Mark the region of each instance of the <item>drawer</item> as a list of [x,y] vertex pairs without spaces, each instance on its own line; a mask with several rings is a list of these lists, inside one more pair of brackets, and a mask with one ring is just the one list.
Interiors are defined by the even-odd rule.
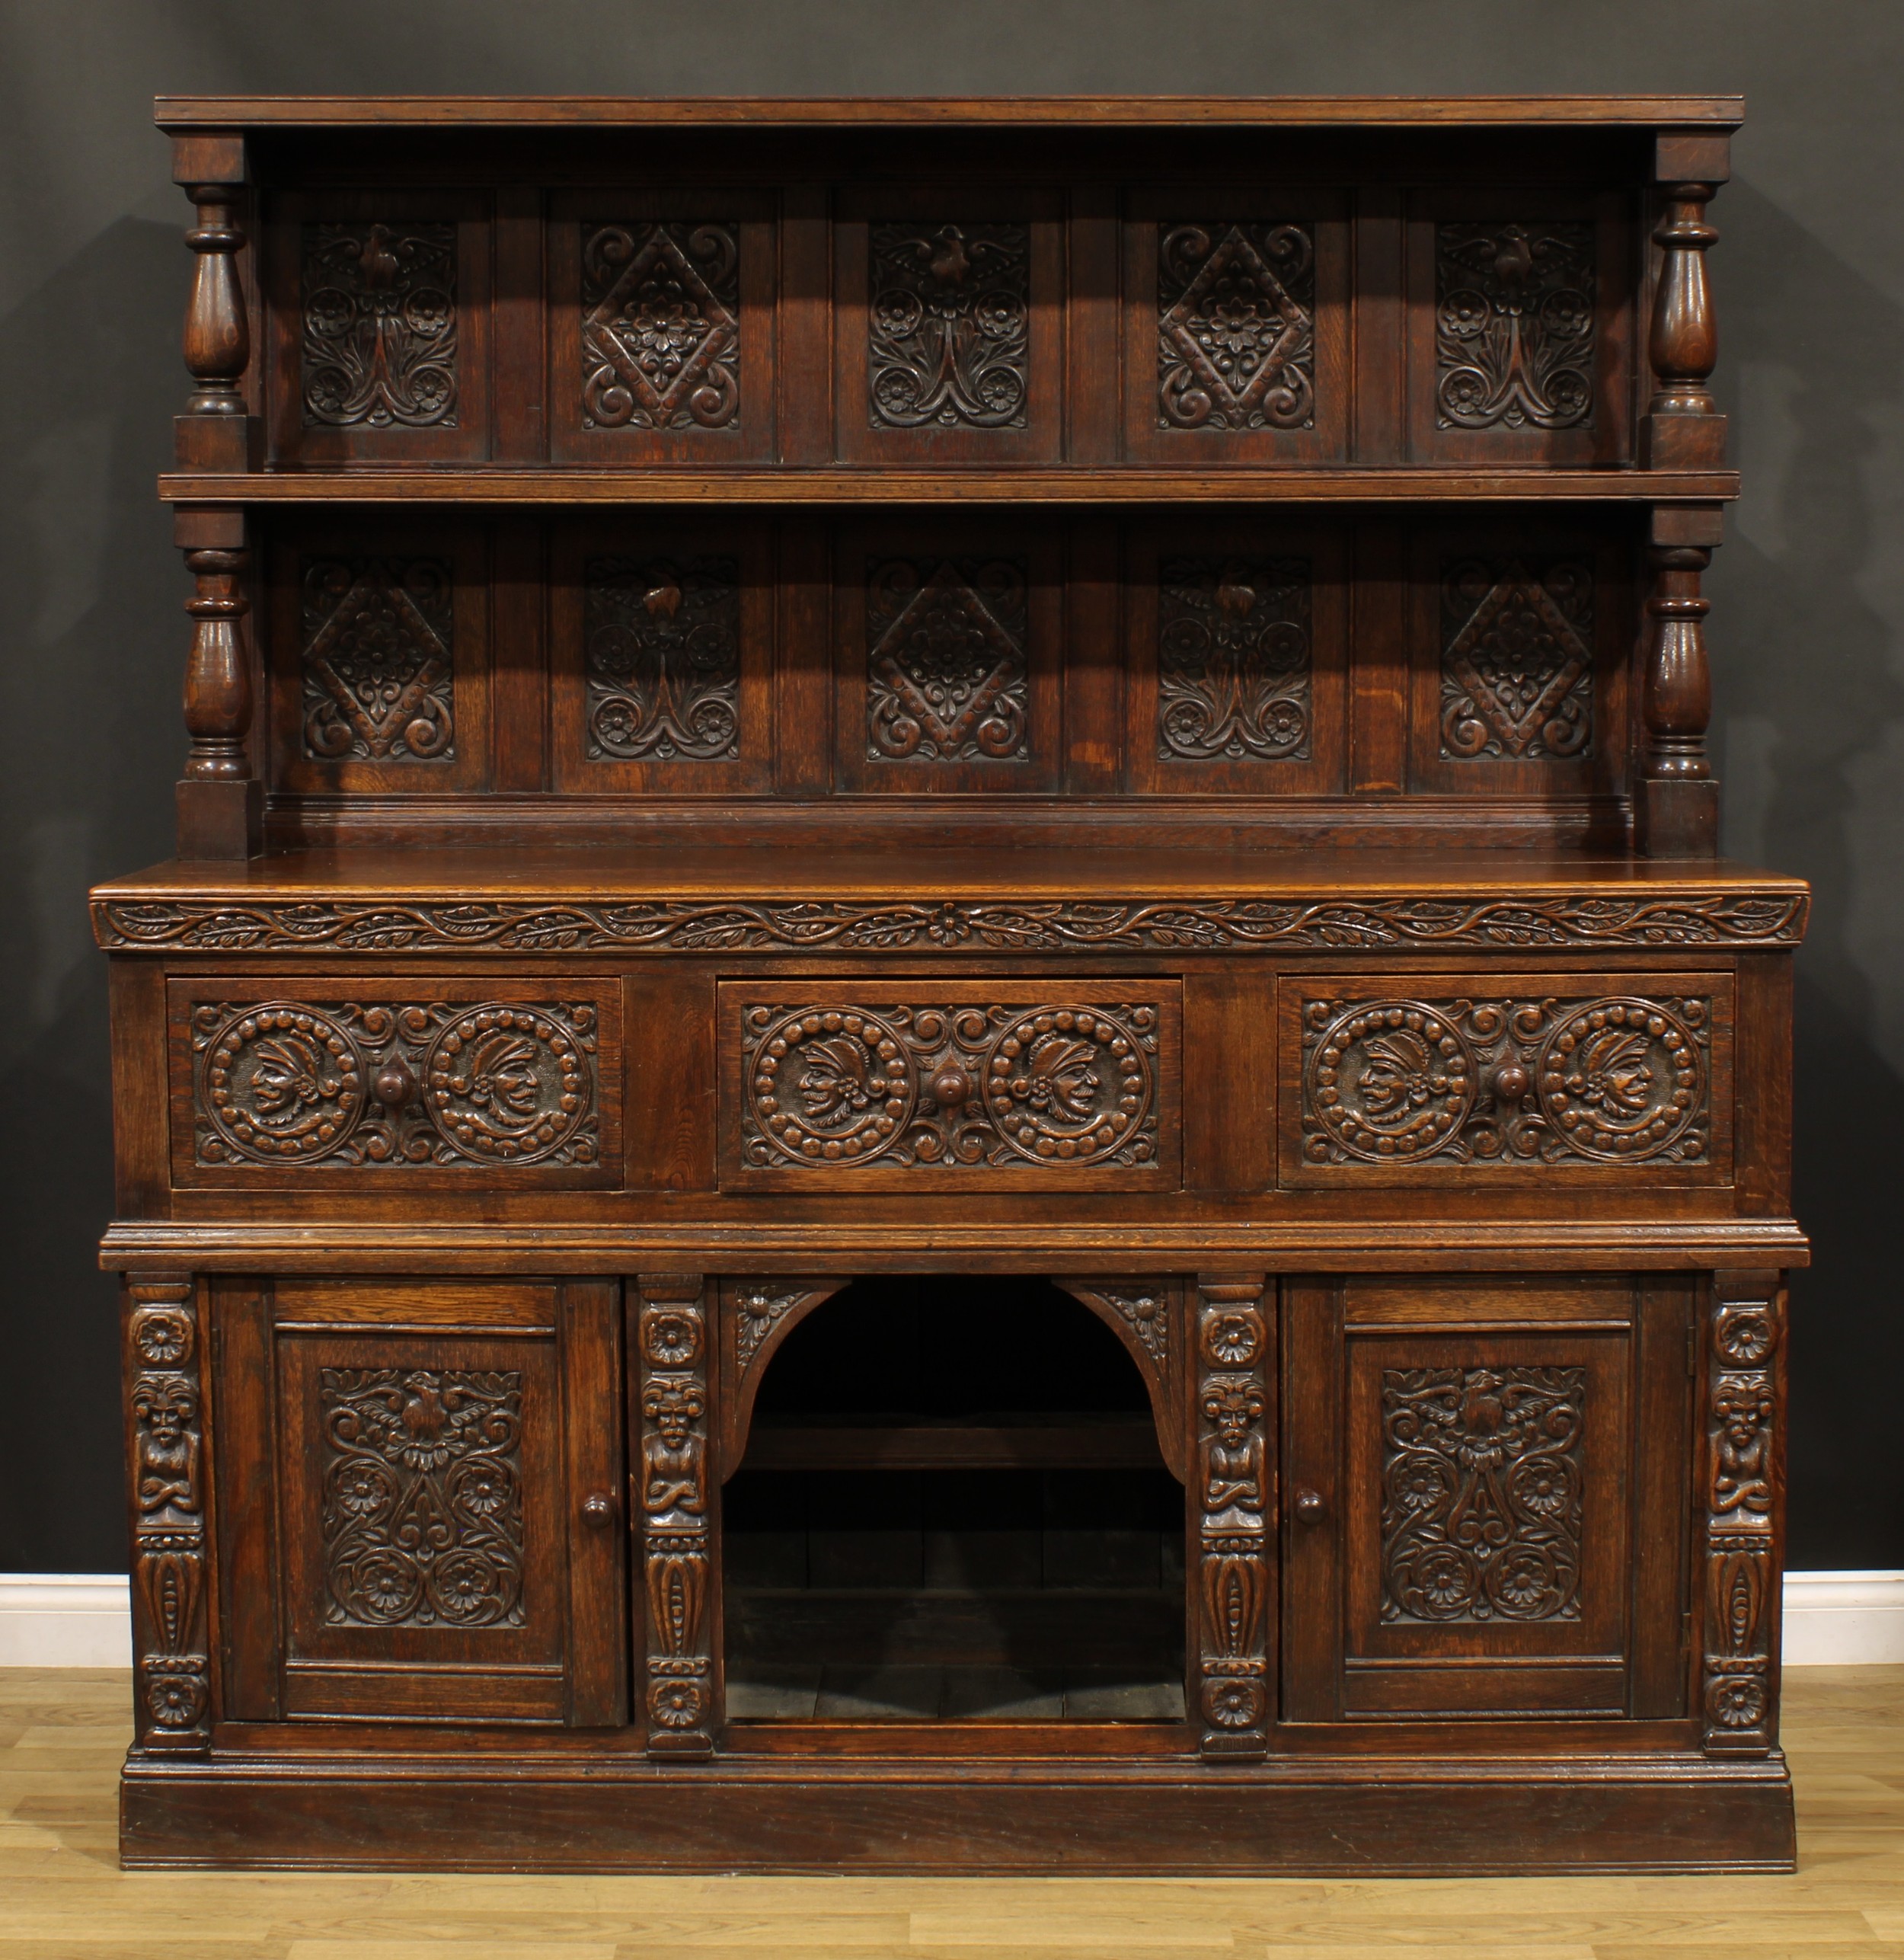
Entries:
[[1718,1185],[1732,1181],[1733,986],[1725,972],[1561,974],[1470,973],[1285,977],[1279,983],[1278,1022],[1279,1143],[1281,1182],[1289,1186],[1581,1182]]
[[338,977],[174,979],[168,988],[172,1180],[176,1187],[321,1187],[334,1184],[604,1185],[620,1182],[621,1046],[619,988],[614,980]]
[[1180,1184],[1181,990],[1176,982],[1072,983],[885,981],[806,982],[781,979],[721,983],[717,1019],[722,1104],[718,1181],[724,1188],[1177,1189]]

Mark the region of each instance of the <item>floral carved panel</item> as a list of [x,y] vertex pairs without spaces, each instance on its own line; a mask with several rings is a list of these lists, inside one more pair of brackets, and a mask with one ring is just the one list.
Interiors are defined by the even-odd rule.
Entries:
[[586,664],[588,756],[659,761],[731,758],[740,754],[741,584],[739,561],[720,555],[679,558],[602,556],[588,558],[583,571],[583,621]]
[[1176,223],[1160,225],[1157,427],[1164,430],[1260,430],[1308,428],[1315,425],[1314,246],[1311,232],[1302,225],[1278,222]]
[[338,1626],[473,1628],[522,1625],[524,1545],[521,1468],[522,1376],[517,1373],[415,1369],[325,1370],[318,1373],[319,1412],[327,1448],[322,1490],[326,1623]]
[[989,560],[883,560],[868,565],[867,627],[867,758],[871,761],[1023,761],[1030,754],[1027,580],[1023,561],[995,558]]
[[740,419],[739,227],[732,222],[597,222],[581,225],[583,427],[678,431],[734,430]]
[[1307,559],[1166,559],[1160,568],[1158,657],[1157,750],[1165,760],[1303,759],[1310,753],[1311,703],[1311,568]]
[[1440,754],[1449,759],[1583,758],[1593,753],[1593,711],[1594,571],[1590,562],[1577,558],[1491,559],[1465,556],[1446,561],[1441,574]]
[[1027,427],[1029,385],[1030,232],[1026,224],[888,223],[871,227],[868,336],[868,417],[873,430],[1022,430]]
[[302,722],[303,753],[313,759],[448,760],[455,757],[454,578],[448,561],[433,558],[325,557],[305,561],[302,582]]
[[1583,1448],[1586,1371],[1577,1367],[1384,1370],[1382,1377],[1381,1615],[1385,1623],[1564,1620],[1578,1619],[1584,1472]]
[[1592,426],[1596,287],[1593,227],[1585,221],[1541,223],[1442,222],[1436,228],[1436,401],[1438,425],[1443,429],[1560,430]]
[[458,409],[457,226],[449,222],[409,223],[307,224],[302,241],[302,414],[305,427],[454,427]]

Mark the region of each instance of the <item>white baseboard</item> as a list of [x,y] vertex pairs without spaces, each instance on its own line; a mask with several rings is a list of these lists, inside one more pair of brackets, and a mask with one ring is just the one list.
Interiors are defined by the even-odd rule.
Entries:
[[[115,1575],[0,1575],[0,1666],[128,1667],[130,1664],[128,1581]],[[1793,1572],[1785,1578],[1783,1659],[1790,1666],[1904,1664],[1904,1571]]]

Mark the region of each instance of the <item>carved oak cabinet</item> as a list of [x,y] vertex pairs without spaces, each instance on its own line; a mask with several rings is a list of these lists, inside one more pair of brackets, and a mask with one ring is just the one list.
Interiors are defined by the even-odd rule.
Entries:
[[1736,100],[163,100],[196,257],[171,505],[194,587],[177,858],[94,894],[113,980],[118,1181],[139,1725],[123,1789],[129,1863],[1223,1872],[1778,1868],[1794,1850],[1776,1715],[1785,1271],[1805,1255],[1788,1197],[1788,1000],[1804,887],[1717,860],[1701,584],[1730,497],[1704,263]]

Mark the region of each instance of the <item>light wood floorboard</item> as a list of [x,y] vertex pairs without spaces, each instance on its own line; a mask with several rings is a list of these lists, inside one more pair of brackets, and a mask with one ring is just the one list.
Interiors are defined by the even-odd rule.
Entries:
[[116,1776],[128,1736],[129,1677],[117,1671],[0,1670],[0,1960],[1350,1960],[1458,1953],[1463,1960],[1828,1960],[1904,1955],[1904,1667],[1794,1671],[1787,1675],[1784,1729],[1798,1795],[1800,1870],[1791,1876],[1498,1879],[1231,1881],[575,1877],[120,1872],[115,1862]]

